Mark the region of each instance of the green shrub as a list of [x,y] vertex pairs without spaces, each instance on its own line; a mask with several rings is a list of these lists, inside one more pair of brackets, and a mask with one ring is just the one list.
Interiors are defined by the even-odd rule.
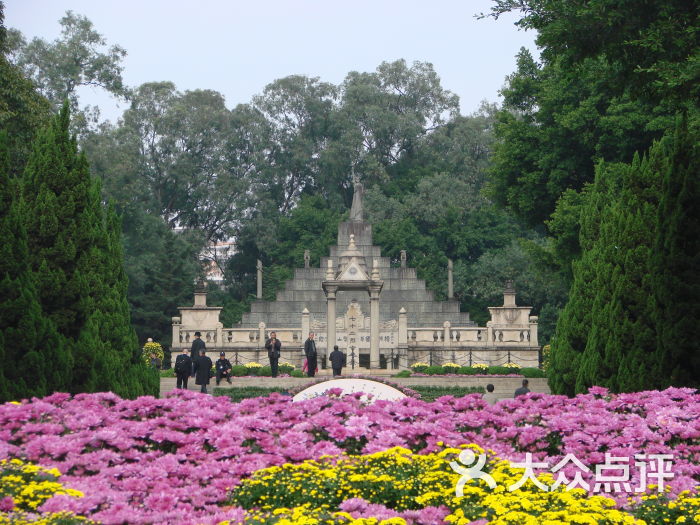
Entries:
[[271,371],[271,367],[268,365],[264,366],[258,370],[258,376],[262,376],[271,377],[272,373]]
[[292,370],[290,374],[292,377],[301,378],[306,377],[306,375],[303,371],[299,370]]
[[245,376],[249,373],[248,372],[246,367],[242,365],[233,365],[231,371],[231,375],[235,377],[240,377]]
[[434,365],[435,366],[428,366],[424,373],[425,373],[429,375],[443,375],[444,373],[443,367]]
[[546,372],[542,369],[531,367],[526,367],[521,369],[519,373],[521,373],[524,377],[531,378],[546,378]]
[[274,392],[281,393],[286,392],[286,388],[276,387],[265,387],[249,386],[247,387],[241,387],[221,388],[215,387],[213,391],[214,395],[219,396],[225,396],[230,398],[234,403],[245,399],[268,396]]
[[411,376],[412,372],[409,370],[403,370],[401,371],[393,376],[393,377],[402,378],[406,378]]
[[471,367],[460,367],[458,373],[462,375],[475,375],[481,372]]
[[445,374],[458,374],[459,372],[460,367],[459,365],[454,363],[449,362],[443,364],[442,367]]
[[160,370],[159,373],[161,378],[171,378],[175,377],[175,372],[173,368],[165,370]]
[[429,366],[427,363],[421,362],[416,362],[410,366],[411,370],[416,373],[425,373]]
[[506,375],[516,373],[511,369],[510,368],[503,366],[489,366],[487,374],[492,375]]
[[291,374],[295,370],[294,366],[288,363],[283,363],[281,364],[280,364],[278,369],[279,373],[284,374]]
[[422,401],[430,402],[442,396],[449,395],[456,397],[462,397],[469,394],[478,393],[484,393],[485,391],[484,387],[479,386],[473,387],[449,386],[422,386],[409,386],[409,388],[419,393]]

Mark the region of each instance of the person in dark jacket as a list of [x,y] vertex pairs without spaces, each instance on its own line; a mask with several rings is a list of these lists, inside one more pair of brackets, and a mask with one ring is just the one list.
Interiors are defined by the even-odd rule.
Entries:
[[281,343],[276,337],[276,333],[271,331],[270,336],[265,345],[266,350],[267,349],[270,362],[271,370],[271,374],[273,378],[278,376],[278,367],[279,359],[281,355]]
[[225,352],[220,352],[220,358],[215,362],[216,374],[216,383],[217,387],[220,384],[221,380],[225,378],[230,385],[232,383],[231,378],[231,372],[232,366],[229,360],[225,356]]
[[329,359],[331,362],[333,372],[333,376],[336,377],[341,376],[342,367],[346,365],[346,357],[344,353],[340,351],[337,345],[332,348],[334,348],[329,357]]
[[180,388],[187,389],[187,383],[192,371],[192,361],[186,348],[183,348],[181,354],[177,356],[174,369],[177,379],[176,388]]
[[314,377],[317,369],[317,352],[316,345],[314,339],[315,334],[311,331],[308,338],[305,342],[304,346],[304,350],[307,362],[307,377]]
[[190,354],[191,359],[193,368],[192,371],[192,378],[195,374],[194,365],[200,354],[200,350],[206,350],[206,346],[205,342],[201,338],[201,332],[196,331],[194,335],[194,339],[192,343]]
[[202,349],[199,356],[195,361],[194,366],[195,380],[195,384],[202,386],[200,392],[207,393],[207,385],[209,384],[212,365],[211,359],[205,355],[206,353],[204,349]]
[[523,379],[522,382],[522,387],[519,388],[515,390],[514,394],[514,398],[519,396],[524,395],[530,392],[530,390],[528,387],[529,383],[528,379]]

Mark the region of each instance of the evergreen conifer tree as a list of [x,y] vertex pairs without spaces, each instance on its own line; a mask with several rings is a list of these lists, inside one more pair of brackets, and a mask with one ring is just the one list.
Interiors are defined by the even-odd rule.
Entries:
[[0,245],[0,345],[0,362],[4,363],[0,369],[0,402],[35,396],[44,396],[62,388],[60,377],[53,374],[53,366],[70,369],[70,357],[66,352],[64,343],[49,320],[43,317],[29,265],[30,255],[27,245],[27,238],[19,203],[19,180],[10,176],[7,133],[1,132],[0,137],[0,235],[4,240]]
[[700,170],[700,134],[692,119],[684,117],[676,130],[670,156],[669,169],[664,173],[658,219],[659,227],[655,245],[654,272],[654,295],[657,305],[657,359],[663,371],[660,386],[687,386],[700,387],[700,353],[697,348],[700,335],[700,209],[698,203],[700,184],[698,177]]
[[99,182],[91,176],[85,156],[78,152],[76,143],[69,133],[69,113],[67,103],[48,128],[39,134],[25,171],[23,191],[25,220],[27,225],[29,251],[42,310],[66,340],[72,356],[72,368],[57,371],[65,380],[64,389],[74,393],[107,390],[126,396],[158,392],[157,377],[137,360],[138,344],[131,326],[126,298],[127,281],[124,273],[120,231],[114,214],[105,210],[101,200]]
[[[700,384],[700,357],[697,352],[700,287],[697,275],[700,268],[700,218],[696,204],[698,189],[697,175],[700,165],[697,136],[684,123],[673,135],[668,135],[654,145],[643,158],[636,156],[630,165],[598,166],[595,185],[589,192],[582,217],[581,241],[584,254],[574,265],[574,281],[569,300],[559,321],[552,347],[552,376],[550,384],[554,392],[570,394],[586,391],[592,385],[605,386],[617,392]],[[596,206],[596,199],[604,195],[607,204]],[[606,176],[608,190],[601,193],[601,183]],[[576,385],[570,387],[573,375]]]
[[[609,212],[610,201],[616,193],[619,185],[619,165],[601,164],[596,169],[595,182],[586,189],[585,204],[582,209],[580,239],[583,251],[581,259],[573,263],[574,280],[570,292],[568,301],[560,316],[551,345],[551,357],[549,374],[549,386],[554,393],[573,395],[577,389],[584,351],[587,344],[593,316],[593,309],[597,294],[593,284],[599,280],[600,271],[604,271],[600,266],[600,246],[598,242],[601,232],[601,223]],[[589,361],[594,361],[598,356],[588,356]]]

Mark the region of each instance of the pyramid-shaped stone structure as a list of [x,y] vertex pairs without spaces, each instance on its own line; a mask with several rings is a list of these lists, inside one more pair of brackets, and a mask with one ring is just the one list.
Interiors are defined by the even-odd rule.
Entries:
[[[257,328],[261,321],[270,327],[298,326],[301,313],[306,309],[310,312],[312,320],[325,325],[327,306],[322,284],[326,279],[329,259],[334,271],[340,271],[341,255],[349,249],[350,237],[354,235],[354,243],[364,259],[365,268],[371,269],[376,259],[381,279],[384,283],[380,298],[380,323],[398,320],[400,308],[405,308],[409,325],[416,327],[439,327],[447,320],[454,326],[473,326],[468,313],[460,312],[458,300],[436,301],[431,290],[426,289],[425,281],[417,278],[415,268],[391,266],[390,258],[382,256],[380,247],[372,244],[372,225],[360,219],[339,224],[337,244],[331,248],[329,257],[323,257],[318,268],[296,268],[294,278],[285,283],[285,289],[278,292],[275,301],[256,300],[252,303],[250,312],[244,314],[239,326],[243,328]],[[370,313],[369,296],[364,290],[338,291],[336,316],[343,317],[354,299],[366,316]]]

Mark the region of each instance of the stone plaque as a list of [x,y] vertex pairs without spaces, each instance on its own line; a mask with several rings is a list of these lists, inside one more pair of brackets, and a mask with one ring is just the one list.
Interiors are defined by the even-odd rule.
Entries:
[[299,401],[314,398],[325,394],[328,390],[341,388],[343,395],[359,392],[372,395],[371,399],[364,397],[364,401],[388,400],[393,401],[402,399],[408,396],[397,389],[383,383],[366,379],[352,378],[339,378],[318,383],[311,386],[298,393],[293,397],[293,401]]

